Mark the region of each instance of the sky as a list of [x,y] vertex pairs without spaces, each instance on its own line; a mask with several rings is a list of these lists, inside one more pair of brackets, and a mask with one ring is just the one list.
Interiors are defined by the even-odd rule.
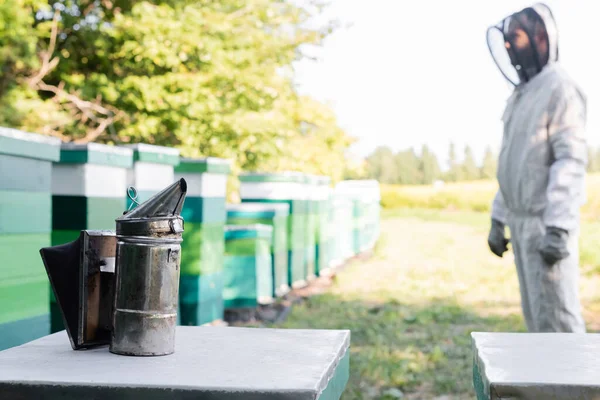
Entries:
[[[419,149],[425,143],[438,154],[441,164],[446,163],[448,143],[452,140],[460,151],[468,143],[479,158],[488,144],[497,150],[501,141],[502,127],[500,119],[511,88],[492,60],[486,44],[486,29],[510,14],[532,4],[526,1],[508,0],[403,1],[399,0],[330,0],[331,4],[322,18],[336,18],[343,26],[327,38],[317,53],[318,61],[302,61],[295,65],[299,90],[329,104],[336,113],[340,125],[350,135],[359,140],[350,151],[357,156],[366,156],[378,146],[385,145],[397,150],[412,147]],[[600,146],[600,115],[600,81],[599,32],[596,27],[599,22],[600,2],[596,0],[548,0],[558,25],[561,63],[588,96],[588,142]]]

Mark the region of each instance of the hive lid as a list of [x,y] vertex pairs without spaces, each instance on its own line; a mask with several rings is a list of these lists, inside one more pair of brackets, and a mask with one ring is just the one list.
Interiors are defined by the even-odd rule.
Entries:
[[71,164],[81,164],[83,163],[112,166],[116,167],[129,168],[133,165],[133,150],[129,148],[113,146],[95,143],[82,144],[68,143],[63,143],[61,147],[60,156],[60,163]]
[[140,144],[126,145],[122,147],[133,149],[133,153],[134,161],[171,165],[175,166],[178,165],[180,161],[179,156],[179,150],[173,148],[139,143]]
[[24,132],[14,129],[0,127],[0,154],[3,154],[49,161],[58,161],[60,157],[60,147],[61,141],[57,138]]
[[231,170],[231,160],[212,157],[205,158],[180,158],[180,164],[175,169],[176,172],[181,173],[206,173],[225,174],[229,174]]

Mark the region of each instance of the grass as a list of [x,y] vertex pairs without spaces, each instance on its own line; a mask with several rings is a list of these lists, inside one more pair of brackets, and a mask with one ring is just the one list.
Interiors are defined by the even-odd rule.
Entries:
[[[367,262],[356,262],[339,274],[335,283],[328,293],[314,297],[294,309],[283,327],[290,328],[347,329],[352,330],[351,361],[351,377],[343,399],[386,399],[390,390],[400,389],[406,399],[472,399],[470,333],[474,331],[525,331],[521,315],[517,279],[510,253],[502,259],[491,256],[486,243],[489,215],[470,211],[414,210],[385,210],[381,237],[375,256]],[[600,330],[600,277],[588,271],[582,277],[581,294],[589,330]],[[590,259],[600,259],[598,251],[588,244],[600,240],[600,226],[588,222],[583,228],[583,236],[591,234],[585,252]]]
[[[498,188],[496,181],[474,181],[476,182],[453,183],[446,184],[440,187],[426,186],[381,185],[382,204],[384,208],[392,209],[405,208],[472,211],[481,212],[489,212],[493,198]],[[600,174],[588,174],[586,182],[586,187],[588,200],[581,213],[585,219],[599,221],[600,217]]]

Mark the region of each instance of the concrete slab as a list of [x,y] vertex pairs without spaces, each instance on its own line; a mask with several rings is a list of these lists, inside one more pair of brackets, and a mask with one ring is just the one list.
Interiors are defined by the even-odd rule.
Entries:
[[474,361],[473,370],[473,378],[478,400],[491,399],[551,399],[555,400],[568,399],[600,399],[600,334],[544,333],[472,333],[472,340]]
[[176,349],[174,355],[159,357],[130,357],[111,354],[106,347],[82,351],[72,351],[65,331],[57,333],[0,353],[0,397],[14,399],[42,398],[47,399],[102,399],[106,398],[159,400],[166,399],[227,399],[338,400],[348,380],[350,331],[253,329],[248,328],[194,327],[177,326]]

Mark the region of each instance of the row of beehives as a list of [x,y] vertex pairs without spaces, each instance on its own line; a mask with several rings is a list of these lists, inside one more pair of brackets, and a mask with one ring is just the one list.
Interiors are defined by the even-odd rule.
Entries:
[[92,144],[84,145],[62,144],[56,139],[0,128],[0,349],[20,344],[63,328],[62,318],[53,298],[39,253],[40,248],[74,241],[82,229],[115,229],[115,219],[133,204],[126,194],[128,187],[134,186],[140,203],[182,176],[189,184],[183,212],[185,227],[181,266],[179,323],[183,325],[200,325],[221,319],[225,308],[252,307],[285,295],[291,288],[306,285],[312,278],[340,265],[348,259],[373,247],[378,236],[379,210],[379,185],[373,181],[344,181],[331,189],[328,178],[297,173],[261,174],[244,174],[240,176],[240,204],[226,204],[226,183],[230,168],[229,161],[215,158],[197,159],[181,159],[176,149],[141,144],[121,147]]

